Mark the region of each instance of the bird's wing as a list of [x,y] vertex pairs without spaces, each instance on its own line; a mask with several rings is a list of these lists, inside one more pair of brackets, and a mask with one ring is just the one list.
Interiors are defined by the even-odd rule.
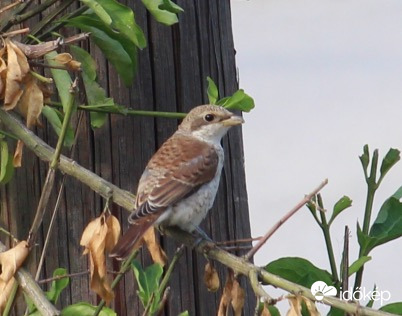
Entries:
[[206,143],[192,138],[182,136],[170,138],[151,159],[140,181],[137,197],[137,208],[130,218],[131,222],[142,217],[161,212],[196,190],[202,185],[212,180],[216,173],[219,160],[218,154],[214,148]]
[[129,229],[126,233],[118,242],[109,256],[121,259],[125,258],[136,245],[139,245],[143,235],[155,222],[164,210],[190,194],[196,190],[202,185],[212,180],[216,173],[219,161],[217,153],[213,147],[209,146],[205,143],[193,139],[181,138],[179,142],[174,136],[166,142],[162,146],[150,161],[141,178],[139,184],[136,201],[136,211],[128,218],[131,225]]

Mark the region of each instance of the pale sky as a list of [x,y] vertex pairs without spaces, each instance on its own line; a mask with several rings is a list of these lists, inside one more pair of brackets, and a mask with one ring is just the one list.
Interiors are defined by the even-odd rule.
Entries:
[[[359,158],[364,144],[369,144],[371,150],[379,148],[381,157],[392,147],[402,150],[402,2],[398,0],[304,0],[231,0],[233,28],[241,88],[255,98],[256,108],[249,114],[245,114],[244,135],[247,181],[252,231],[254,236],[262,235],[306,194],[316,187],[323,179],[328,178],[330,182],[322,192],[325,206],[330,210],[335,202],[343,195],[353,198],[353,206],[338,217],[331,230],[335,255],[339,267],[342,250],[344,226],[348,225],[352,232],[351,239],[350,262],[357,258],[356,220],[362,224],[365,203],[366,187]],[[319,267],[330,270],[322,232],[305,207],[280,229],[256,256],[256,263],[262,265],[284,256],[298,256],[306,258]],[[371,290],[376,283],[379,289],[391,292],[391,302],[402,301],[402,238],[376,248],[371,252],[372,260],[366,264],[363,286]],[[402,162],[399,162],[386,177],[376,196],[372,221],[384,201],[402,185]]]

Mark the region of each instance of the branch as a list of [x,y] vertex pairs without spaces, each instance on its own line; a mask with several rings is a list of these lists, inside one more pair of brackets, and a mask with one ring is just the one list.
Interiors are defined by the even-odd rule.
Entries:
[[271,228],[245,256],[245,257],[248,261],[266,242],[279,228],[284,223],[300,209],[307,203],[328,183],[328,179],[325,179],[319,186],[310,193],[307,195],[295,206],[287,213]]
[[[41,315],[50,316],[60,315],[60,313],[48,300],[43,292],[39,286],[35,281],[30,273],[25,270],[24,268],[20,268],[15,275],[15,277],[25,294],[34,304],[40,313]],[[5,245],[0,242],[0,253],[7,249]]]
[[[203,241],[194,248],[197,252],[201,253],[208,258],[218,261],[227,267],[233,269],[235,273],[245,275],[247,278],[255,272],[256,272],[260,281],[282,289],[296,295],[301,295],[316,303],[321,303],[341,309],[348,313],[363,316],[389,316],[394,315],[389,313],[362,306],[355,302],[350,302],[341,300],[335,297],[326,297],[321,301],[317,301],[309,289],[284,279],[268,272],[244,259],[231,254],[219,248],[213,243],[207,241]],[[174,228],[168,228],[164,231],[167,235],[184,244],[189,247],[195,246],[195,238],[190,234]]]
[[[313,301],[316,301],[310,290],[304,287],[267,272],[261,268],[247,261],[245,258],[237,257],[217,247],[214,243],[203,241],[196,246],[195,250],[201,253],[208,258],[218,261],[231,269],[236,273],[248,277],[254,273],[257,273],[258,279],[263,282],[297,295],[301,295]],[[112,197],[114,202],[124,208],[129,210],[133,209],[134,196],[130,193],[121,189],[105,180],[88,170],[80,166],[72,160],[61,156],[59,168],[64,172],[74,177],[88,186],[96,192],[106,198]],[[17,119],[11,114],[0,109],[0,119],[9,130],[24,142],[26,146],[32,150],[39,158],[49,162],[53,154],[54,150],[29,130]],[[341,309],[348,313],[366,316],[391,316],[392,314],[361,306],[354,302],[343,301],[335,297],[326,297],[320,302]],[[167,228],[164,233],[189,247],[195,246],[195,238],[190,234],[173,228]]]
[[[118,205],[128,210],[133,210],[135,196],[129,192],[121,189],[81,166],[73,160],[61,155],[58,168],[63,172],[77,179],[88,186],[97,193],[107,199],[110,198]],[[55,150],[48,145],[31,131],[25,127],[23,123],[12,114],[0,109],[0,119],[7,128],[7,129],[24,142],[25,146],[31,150],[42,160],[50,162]]]

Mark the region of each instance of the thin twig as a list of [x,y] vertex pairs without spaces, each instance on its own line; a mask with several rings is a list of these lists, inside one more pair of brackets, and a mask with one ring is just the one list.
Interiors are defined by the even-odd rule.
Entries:
[[[61,183],[55,205],[53,209],[52,215],[42,250],[41,256],[38,264],[36,273],[35,280],[39,279],[40,274],[45,258],[46,253],[50,239],[50,235],[54,226],[55,221],[58,208],[60,204],[66,178],[66,174],[63,174]],[[75,138],[70,152],[70,156],[73,157],[75,152],[76,146],[81,124],[82,119],[83,115],[79,115],[77,126],[75,132]]]
[[[134,260],[138,253],[138,250],[134,250],[130,255],[123,263],[121,267],[118,275],[116,276],[111,285],[111,289],[114,289],[124,275],[129,269],[131,265],[131,262]],[[94,316],[95,316],[99,315],[103,308],[106,302],[102,299],[100,303],[98,305],[93,315]]]
[[75,80],[71,87],[69,100],[66,112],[63,121],[62,128],[58,140],[54,154],[50,163],[50,167],[48,171],[45,183],[43,187],[41,196],[39,201],[34,220],[32,224],[29,232],[27,241],[29,246],[32,247],[35,242],[37,232],[43,220],[43,218],[49,199],[53,186],[55,174],[59,161],[62,147],[71,116],[72,113],[75,96],[74,90],[76,86],[76,82]]
[[254,270],[250,270],[248,277],[249,277],[250,283],[252,287],[254,292],[258,298],[262,298],[267,302],[270,304],[274,304],[274,300],[272,298],[262,287],[259,281],[258,280],[258,271]]
[[23,28],[25,29],[21,29],[8,32],[1,34],[1,36],[5,38],[6,37],[12,37],[17,35],[29,33],[30,29],[31,28]]
[[9,4],[4,7],[0,9],[0,14],[9,10],[13,8],[22,2],[24,1],[22,0],[17,0],[16,2]]
[[[142,116],[153,117],[173,118],[177,119],[181,119],[185,117],[187,113],[173,112],[163,112],[155,111],[137,110],[124,108],[121,106],[107,104],[103,105],[101,104],[99,105],[81,105],[77,106],[77,109],[87,111],[94,112],[115,114],[124,115]],[[53,107],[62,108],[62,104],[55,102],[45,104]]]
[[251,260],[249,259],[255,255],[255,254],[266,242],[279,228],[283,223],[284,223],[300,209],[308,202],[328,183],[328,179],[325,179],[319,186],[310,193],[303,198],[299,203],[286,214],[273,226],[245,256],[246,260]]
[[165,289],[172,273],[177,262],[183,254],[184,252],[184,245],[181,245],[176,251],[168,268],[162,280],[158,289],[158,290],[160,293],[164,292]]
[[248,246],[227,246],[221,247],[227,251],[234,251],[249,250],[253,248],[253,246],[252,245]]
[[167,287],[163,293],[163,297],[162,297],[160,305],[157,313],[155,314],[159,316],[162,315],[163,315],[164,308],[167,302],[170,295],[170,287]]
[[68,71],[69,69],[67,67],[63,66],[51,65],[43,63],[37,62],[29,61],[29,63],[31,66],[38,67],[54,69],[66,70]]
[[37,280],[37,283],[40,284],[48,283],[54,281],[66,278],[75,277],[86,275],[88,275],[90,271],[88,269],[87,271],[83,271],[75,273],[66,274],[64,275],[60,275],[50,278],[39,280]]
[[263,237],[261,236],[257,237],[248,238],[240,239],[231,240],[216,242],[217,245],[237,244],[240,243],[247,243],[260,240]]
[[18,239],[10,232],[4,228],[0,226],[0,232],[1,232],[13,239],[13,240],[16,244],[18,241]]

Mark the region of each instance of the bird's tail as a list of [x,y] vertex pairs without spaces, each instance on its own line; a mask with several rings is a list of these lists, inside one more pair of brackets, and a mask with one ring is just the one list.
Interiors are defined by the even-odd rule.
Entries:
[[131,224],[128,230],[119,240],[113,249],[109,256],[121,260],[125,259],[135,248],[139,248],[141,245],[142,238],[145,233],[155,222],[159,216],[156,214],[143,217],[136,220]]

